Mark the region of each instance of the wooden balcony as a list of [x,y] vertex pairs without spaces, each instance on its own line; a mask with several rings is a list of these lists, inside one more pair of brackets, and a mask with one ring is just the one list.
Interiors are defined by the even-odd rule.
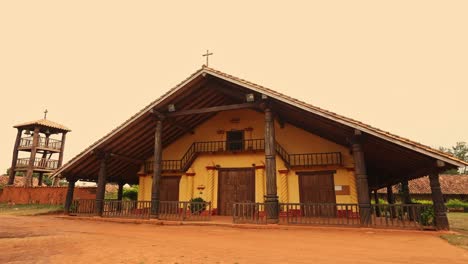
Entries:
[[[62,141],[54,139],[43,137],[39,137],[38,145],[37,147],[39,148],[48,150],[53,151],[60,151],[62,146]],[[32,148],[33,142],[33,137],[24,137],[20,139],[19,149],[28,149]]]
[[[194,142],[189,148],[180,160],[162,160],[162,171],[186,171],[191,165],[198,155],[202,153],[207,153],[211,154],[220,153],[231,153],[265,151],[265,143],[264,139],[248,139],[250,140],[236,141],[214,141]],[[340,152],[311,153],[295,154],[290,154],[276,141],[276,153],[281,157],[288,167],[310,167],[319,166],[342,165],[342,158]],[[153,161],[147,161],[145,164],[145,173],[153,173]]]
[[[58,168],[58,160],[44,159],[40,158],[36,158],[34,161],[33,168],[35,170],[48,171],[52,171]],[[28,158],[19,158],[17,161],[17,169],[27,169],[29,165],[30,159]]]

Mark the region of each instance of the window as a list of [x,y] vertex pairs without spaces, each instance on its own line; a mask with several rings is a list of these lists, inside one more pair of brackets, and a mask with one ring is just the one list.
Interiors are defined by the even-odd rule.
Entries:
[[227,135],[226,149],[230,151],[239,151],[243,150],[244,131],[229,131],[228,130]]

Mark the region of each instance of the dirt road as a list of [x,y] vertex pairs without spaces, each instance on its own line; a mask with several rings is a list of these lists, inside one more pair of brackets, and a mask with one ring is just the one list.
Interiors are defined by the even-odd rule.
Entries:
[[211,226],[164,226],[141,224],[128,224],[64,219],[51,216],[17,217],[11,216],[0,216],[0,263],[135,263],[139,264],[156,263],[239,263],[394,263],[468,263],[468,251],[450,245],[438,237],[437,233],[370,230],[366,229],[346,229],[324,228],[281,230],[274,229],[270,230],[245,229]]

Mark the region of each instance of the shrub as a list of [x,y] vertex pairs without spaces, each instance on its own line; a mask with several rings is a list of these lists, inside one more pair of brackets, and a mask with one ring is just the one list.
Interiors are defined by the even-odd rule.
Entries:
[[197,198],[192,198],[190,201],[190,205],[189,205],[191,213],[194,214],[199,214],[205,210],[206,210],[206,204],[204,204],[205,201],[200,197],[195,197]]
[[[380,198],[378,199],[379,203],[380,204],[388,204],[388,202],[384,199]],[[374,199],[371,199],[371,204],[375,204],[375,203]]]
[[433,206],[428,206],[421,214],[421,224],[424,226],[430,226],[434,225],[434,221],[435,215],[433,208]]
[[130,188],[124,188],[123,193],[123,199],[128,200],[137,200],[138,198],[138,188],[137,186],[133,186]]
[[468,202],[464,202],[458,199],[452,199],[448,201],[447,200],[446,206],[449,208],[468,208]]
[[420,200],[412,199],[412,203],[419,204],[427,205],[431,205],[434,203],[430,200]]

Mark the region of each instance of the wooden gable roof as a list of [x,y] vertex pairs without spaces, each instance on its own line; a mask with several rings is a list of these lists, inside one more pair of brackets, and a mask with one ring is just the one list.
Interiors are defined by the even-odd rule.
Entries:
[[[398,181],[400,177],[406,177],[415,178],[427,175],[427,168],[433,165],[435,160],[445,161],[445,169],[467,165],[467,163],[435,149],[337,114],[314,106],[264,87],[211,68],[203,67],[178,85],[173,88],[86,149],[56,171],[53,175],[72,175],[84,180],[96,180],[98,172],[98,162],[93,152],[99,150],[124,154],[135,160],[144,160],[152,155],[153,150],[155,123],[151,110],[166,112],[169,104],[175,104],[178,111],[231,104],[244,103],[246,93],[254,93],[258,96],[266,94],[272,101],[277,117],[286,122],[327,139],[342,145],[348,145],[348,140],[354,133],[355,128],[362,131],[367,138],[364,144],[370,184],[377,186]],[[165,147],[193,128],[211,118],[215,113],[207,113],[191,116],[180,116],[171,121],[165,123],[162,137]],[[121,179],[127,182],[137,182],[136,173],[140,166],[137,162],[131,163],[113,158],[109,164],[110,181]]]

